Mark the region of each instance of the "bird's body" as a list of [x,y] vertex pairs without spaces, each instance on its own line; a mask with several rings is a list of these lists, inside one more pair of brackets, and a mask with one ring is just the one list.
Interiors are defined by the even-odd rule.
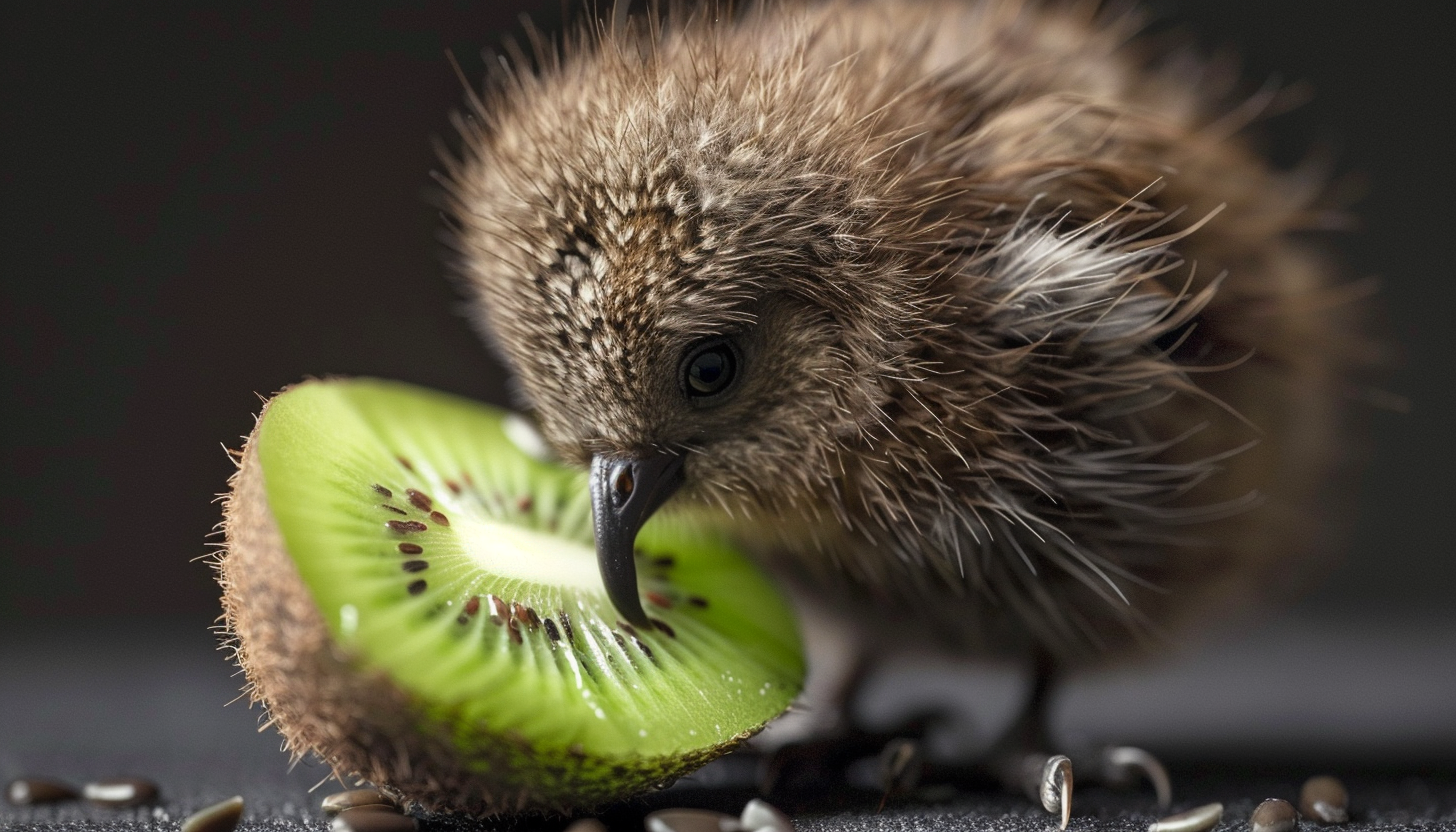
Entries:
[[[972,650],[1042,648],[1068,661],[1164,642],[1178,625],[1267,580],[1319,538],[1313,507],[1337,446],[1341,327],[1330,307],[1330,269],[1295,234],[1311,227],[1316,183],[1272,170],[1236,133],[1252,115],[1224,105],[1221,76],[1183,58],[1153,56],[1130,44],[1133,24],[1088,10],[1002,0],[885,0],[757,7],[729,14],[596,27],[533,71],[519,62],[496,80],[463,123],[464,154],[448,173],[464,278],[483,326],[508,361],[551,446],[574,463],[676,453],[684,459],[676,504],[722,506],[767,564],[870,630]],[[702,368],[729,387],[692,386]]]

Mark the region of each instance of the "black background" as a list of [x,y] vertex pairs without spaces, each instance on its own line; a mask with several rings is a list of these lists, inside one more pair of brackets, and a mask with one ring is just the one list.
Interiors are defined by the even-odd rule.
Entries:
[[[267,0],[241,4],[52,2],[11,6],[4,12],[0,287],[0,413],[0,634],[56,622],[181,616],[205,624],[217,611],[216,588],[201,557],[231,465],[221,447],[237,447],[263,395],[310,374],[370,374],[399,378],[503,403],[504,377],[467,326],[442,268],[437,216],[429,201],[432,137],[449,135],[447,116],[463,93],[444,51],[451,48],[473,81],[482,73],[481,47],[519,30],[518,7],[487,2],[349,3],[333,9]],[[1276,157],[1293,162],[1313,146],[1333,147],[1336,173],[1364,183],[1359,229],[1334,239],[1354,274],[1382,277],[1385,329],[1403,356],[1382,382],[1414,403],[1409,413],[1370,411],[1370,463],[1359,481],[1348,554],[1302,604],[1317,613],[1382,615],[1448,608],[1456,577],[1452,499],[1453,222],[1451,113],[1456,84],[1439,3],[1169,0],[1154,6],[1161,26],[1195,32],[1204,46],[1241,54],[1252,89],[1271,76],[1310,84],[1312,102],[1261,126]],[[524,10],[550,30],[563,12],[551,3]]]

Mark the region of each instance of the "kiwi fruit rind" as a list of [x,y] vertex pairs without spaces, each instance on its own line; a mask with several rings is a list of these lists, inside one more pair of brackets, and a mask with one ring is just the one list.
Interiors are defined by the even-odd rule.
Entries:
[[661,786],[738,745],[785,709],[801,688],[805,664],[790,606],[762,573],[705,520],[669,510],[650,520],[637,539],[640,594],[654,626],[650,631],[620,621],[606,595],[595,562],[587,475],[525,454],[505,435],[505,412],[449,395],[393,382],[358,379],[304,382],[268,401],[242,452],[224,509],[225,548],[218,564],[227,634],[255,702],[261,702],[296,756],[314,752],[343,776],[366,779],[400,800],[430,810],[485,815],[518,811],[586,809]]

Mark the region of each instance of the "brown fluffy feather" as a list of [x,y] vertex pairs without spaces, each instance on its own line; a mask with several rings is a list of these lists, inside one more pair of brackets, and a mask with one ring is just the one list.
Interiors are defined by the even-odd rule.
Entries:
[[[576,463],[598,452],[673,446],[688,451],[686,499],[718,504],[734,514],[764,560],[865,621],[918,622],[949,643],[999,650],[1040,645],[1070,660],[1150,645],[1234,594],[1254,591],[1320,540],[1318,503],[1340,436],[1337,401],[1350,328],[1329,302],[1333,270],[1296,235],[1311,225],[1318,186],[1272,169],[1237,133],[1242,123],[1200,88],[1221,82],[1183,57],[1154,58],[1133,43],[1135,20],[1102,16],[1089,7],[1000,0],[869,0],[761,7],[595,27],[532,69],[520,61],[494,79],[462,125],[464,153],[447,171],[463,275],[483,327],[512,368],[550,443]],[[733,334],[745,345],[745,377],[732,401],[708,411],[683,405],[673,379],[684,348],[706,334]]]

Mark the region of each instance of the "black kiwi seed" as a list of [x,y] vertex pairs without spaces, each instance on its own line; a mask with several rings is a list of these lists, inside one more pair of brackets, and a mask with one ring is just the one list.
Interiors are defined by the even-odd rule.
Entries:
[[417,555],[423,553],[423,547],[414,543],[402,542],[398,544],[398,549],[402,554]]
[[625,639],[622,634],[615,631],[610,631],[611,635],[618,645],[620,647],[625,651],[627,646]]
[[13,805],[29,805],[74,800],[80,796],[76,790],[67,784],[59,781],[37,778],[23,778],[11,781],[6,788],[6,799]]
[[405,515],[408,513],[401,509],[390,505],[380,504],[380,508],[393,513],[401,515]]
[[487,600],[490,606],[490,619],[493,624],[498,625],[504,625],[510,618],[510,612],[504,601],[496,596],[491,594],[487,596]]
[[649,591],[644,594],[648,601],[655,606],[665,609],[672,609],[672,603],[670,599],[660,593]]
[[429,512],[433,506],[433,500],[427,495],[420,491],[411,488],[406,490],[406,495],[410,503],[422,511]]
[[462,493],[462,488],[458,482],[447,478],[444,483],[449,491],[454,495],[458,495]]
[[479,596],[473,596],[465,602],[464,613],[466,616],[473,617],[478,613],[480,606],[480,600]]
[[402,456],[397,456],[396,458],[398,463],[407,470],[414,472],[414,467],[410,460]]
[[633,642],[648,659],[655,662],[655,656],[648,646],[641,640],[639,638],[633,637]]
[[534,505],[533,497],[528,495],[517,498],[516,505],[517,509],[522,513],[530,513]]
[[418,595],[424,592],[427,587],[427,583],[423,578],[412,582],[408,585],[407,590],[411,595]]
[[515,619],[510,619],[507,623],[507,627],[511,641],[517,644],[523,643],[523,639],[518,625]]
[[432,511],[429,515],[432,521],[433,521],[439,525],[448,527],[450,524],[448,517],[439,511]]
[[618,619],[617,624],[620,629],[632,637],[636,638],[638,634],[635,628],[627,622]]
[[703,609],[707,608],[709,604],[707,599],[695,595],[693,596],[688,596],[687,601],[692,606]]
[[377,789],[367,788],[344,791],[329,795],[322,800],[321,807],[325,813],[332,816],[346,809],[369,805],[397,806],[396,802]]
[[666,555],[653,558],[652,563],[654,566],[662,568],[672,568],[675,564],[675,558],[670,555]]
[[243,797],[236,796],[204,808],[186,817],[181,824],[181,832],[232,832],[240,821],[244,805]]
[[156,802],[160,791],[154,782],[138,778],[119,778],[88,783],[83,788],[82,794],[89,801],[102,805],[116,807],[130,807]]
[[408,573],[414,573],[423,571],[427,569],[429,565],[427,561],[419,560],[410,560],[402,563],[401,568]]
[[653,618],[649,618],[649,620],[656,629],[662,632],[671,638],[675,638],[675,632],[673,628],[665,622],[659,619]]
[[559,611],[559,615],[564,633],[569,643],[574,644],[574,631],[568,615],[565,611]]
[[401,521],[394,520],[386,522],[386,526],[391,530],[400,533],[407,533],[422,532],[428,529],[427,525],[418,521]]
[[556,624],[550,617],[544,619],[543,623],[547,634],[552,642],[559,642],[561,639],[561,635]]
[[519,602],[513,602],[511,606],[512,614],[513,619],[522,625],[530,626],[530,620],[527,608]]
[[371,487],[376,492],[386,498],[390,498],[393,496],[393,492],[386,487],[375,482]]

